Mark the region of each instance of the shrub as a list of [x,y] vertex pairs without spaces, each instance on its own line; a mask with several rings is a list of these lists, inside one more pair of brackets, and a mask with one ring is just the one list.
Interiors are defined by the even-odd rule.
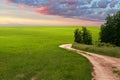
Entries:
[[115,45],[108,43],[98,43],[97,45],[98,47],[102,47],[106,46],[107,47],[115,47]]
[[87,27],[82,27],[82,31],[81,31],[77,28],[74,33],[74,39],[75,37],[74,42],[86,44],[91,45],[92,43],[92,36],[90,32],[85,28]]
[[88,44],[88,45],[92,44],[92,36],[90,32],[85,28],[87,27],[82,27],[82,31],[83,33],[82,32],[83,42],[84,44]]
[[75,37],[74,42],[81,43],[82,41],[82,36],[81,31],[77,28],[74,33],[74,39]]

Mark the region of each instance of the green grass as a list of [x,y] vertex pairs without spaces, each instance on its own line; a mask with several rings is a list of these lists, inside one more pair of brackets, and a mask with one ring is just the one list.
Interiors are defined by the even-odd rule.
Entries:
[[[92,76],[91,74],[92,68],[92,66],[87,59],[73,52],[62,49],[58,47],[61,44],[68,43],[72,43],[73,41],[73,33],[76,28],[77,27],[0,27],[0,80],[30,80],[33,78],[35,78],[35,80],[91,80]],[[94,30],[92,31],[94,32],[92,33],[97,32],[98,28],[92,27],[88,29]],[[97,36],[95,33],[95,40]]]
[[108,46],[110,47],[106,46],[102,46],[100,47],[96,45],[87,45],[83,44],[73,43],[72,47],[78,49],[90,52],[92,52],[103,55],[107,55],[108,56],[120,58],[120,47],[114,47]]

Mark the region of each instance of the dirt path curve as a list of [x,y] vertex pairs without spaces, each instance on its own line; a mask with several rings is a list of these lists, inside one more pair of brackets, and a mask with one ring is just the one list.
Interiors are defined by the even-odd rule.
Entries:
[[69,50],[73,51],[85,57],[92,63],[94,71],[92,72],[93,76],[93,79],[91,80],[120,80],[120,75],[118,75],[118,73],[120,70],[120,58],[116,58],[105,56],[92,53],[79,50],[72,48],[70,47],[73,45],[69,44],[62,44],[64,45],[60,45],[59,47]]

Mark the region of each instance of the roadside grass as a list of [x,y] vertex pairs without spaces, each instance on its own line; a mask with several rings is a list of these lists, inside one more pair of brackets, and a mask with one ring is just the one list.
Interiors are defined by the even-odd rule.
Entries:
[[120,71],[118,70],[113,70],[113,73],[115,73],[119,75],[120,77]]
[[[73,41],[73,33],[76,28],[77,27],[0,27],[0,80],[91,80],[92,76],[91,74],[92,70],[92,66],[87,59],[73,52],[62,49],[58,47],[61,44],[68,43],[72,43]],[[95,29],[89,27],[89,29],[93,30],[93,32],[96,32],[96,30],[94,30],[99,28],[93,28]]]
[[96,45],[87,45],[83,44],[73,43],[72,47],[78,49],[86,51],[95,53],[109,56],[114,57],[120,58],[120,47],[112,47],[104,46],[100,47]]

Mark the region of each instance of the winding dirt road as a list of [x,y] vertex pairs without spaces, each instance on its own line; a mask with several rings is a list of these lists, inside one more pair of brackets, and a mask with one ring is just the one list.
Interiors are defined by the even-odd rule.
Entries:
[[69,50],[73,51],[85,57],[91,62],[93,66],[93,70],[95,70],[91,73],[93,74],[93,79],[91,80],[120,80],[120,75],[118,74],[120,70],[120,58],[116,58],[105,56],[92,53],[79,50],[72,48],[71,49],[72,44],[62,44],[64,45],[60,45],[59,47]]

